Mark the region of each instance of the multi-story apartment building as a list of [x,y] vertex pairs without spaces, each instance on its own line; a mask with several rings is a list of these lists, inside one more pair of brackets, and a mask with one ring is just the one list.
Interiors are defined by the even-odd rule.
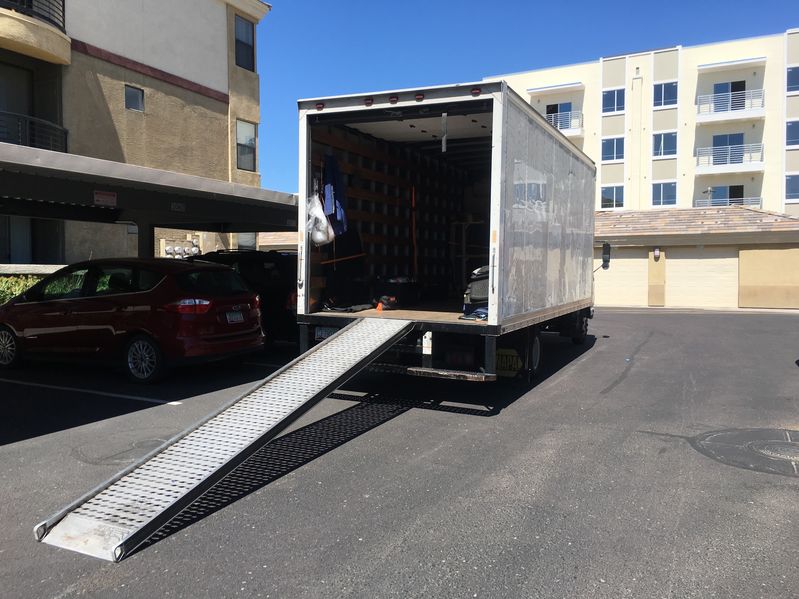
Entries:
[[[0,142],[29,146],[255,186],[261,185],[258,170],[259,79],[256,66],[255,29],[270,7],[259,0],[137,0],[0,0]],[[61,263],[107,255],[136,254],[136,228],[132,226],[0,215],[0,262]],[[206,250],[233,242],[231,235],[195,234]],[[156,242],[178,236],[186,241],[186,231],[156,230]]]
[[[597,236],[609,239],[618,247],[614,273],[596,277],[597,298],[600,303],[651,305],[764,306],[799,307],[799,277],[778,277],[753,284],[754,272],[764,269],[763,254],[754,263],[748,253],[773,245],[768,270],[799,272],[799,235],[787,232],[799,227],[799,180],[799,28],[779,34],[689,47],[678,46],[603,58],[594,61],[502,76],[516,91],[597,163]],[[780,234],[744,220],[778,219]],[[679,242],[679,226],[695,235]],[[765,211],[786,215],[765,216]],[[653,214],[652,210],[673,212]]]

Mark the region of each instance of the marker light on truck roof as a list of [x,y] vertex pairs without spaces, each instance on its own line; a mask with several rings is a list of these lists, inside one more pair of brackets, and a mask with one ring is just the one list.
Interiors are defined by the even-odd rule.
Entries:
[[394,95],[389,97],[389,103],[392,104],[396,104],[398,101],[398,96]]
[[368,97],[364,99],[364,102],[365,106],[369,107],[372,106],[374,101],[373,98],[369,97]]
[[317,102],[315,106],[318,111],[324,110],[325,104],[321,102]]
[[415,100],[418,102],[422,101],[424,98],[424,94],[420,93],[417,93],[415,96]]
[[479,96],[481,93],[481,88],[477,87],[471,89],[471,95],[477,97],[475,96]]

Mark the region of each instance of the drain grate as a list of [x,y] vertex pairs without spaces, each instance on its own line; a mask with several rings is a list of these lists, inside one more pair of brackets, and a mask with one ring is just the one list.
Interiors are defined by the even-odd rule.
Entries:
[[799,477],[799,431],[782,429],[730,429],[710,432],[695,437],[690,441],[693,447],[708,457],[729,465],[761,472]]

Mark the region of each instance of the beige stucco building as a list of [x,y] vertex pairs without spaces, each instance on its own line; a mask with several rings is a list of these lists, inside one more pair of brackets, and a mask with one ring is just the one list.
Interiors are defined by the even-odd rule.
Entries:
[[[616,247],[611,269],[595,274],[596,303],[618,305],[724,307],[799,307],[799,282],[796,278],[799,231],[799,218],[799,28],[778,34],[688,47],[678,46],[603,58],[589,62],[500,76],[597,164],[597,241],[610,240]],[[767,223],[782,218],[779,235],[770,227],[749,227],[747,236],[731,236],[745,208],[745,217]],[[691,236],[674,234],[668,223],[690,224]],[[640,225],[635,235],[623,233],[628,217]],[[608,213],[621,213],[617,223]]]
[[[0,141],[256,186],[261,186],[257,164],[260,111],[255,28],[271,7],[259,0],[141,0],[133,3],[125,0],[3,0],[0,4]],[[92,257],[135,254],[137,229],[133,224],[104,224],[0,215],[0,262],[68,263]],[[238,243],[233,235],[156,229],[156,255],[168,245],[199,245],[204,251]]]

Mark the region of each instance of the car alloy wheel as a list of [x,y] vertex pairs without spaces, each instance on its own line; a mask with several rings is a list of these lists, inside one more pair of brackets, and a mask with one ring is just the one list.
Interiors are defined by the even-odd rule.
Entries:
[[13,364],[17,356],[17,344],[16,339],[10,331],[6,329],[0,329],[0,366],[9,366]]
[[152,342],[141,338],[134,341],[129,347],[127,355],[127,360],[128,370],[132,376],[140,380],[147,380],[152,378],[156,373],[158,369],[158,351]]

